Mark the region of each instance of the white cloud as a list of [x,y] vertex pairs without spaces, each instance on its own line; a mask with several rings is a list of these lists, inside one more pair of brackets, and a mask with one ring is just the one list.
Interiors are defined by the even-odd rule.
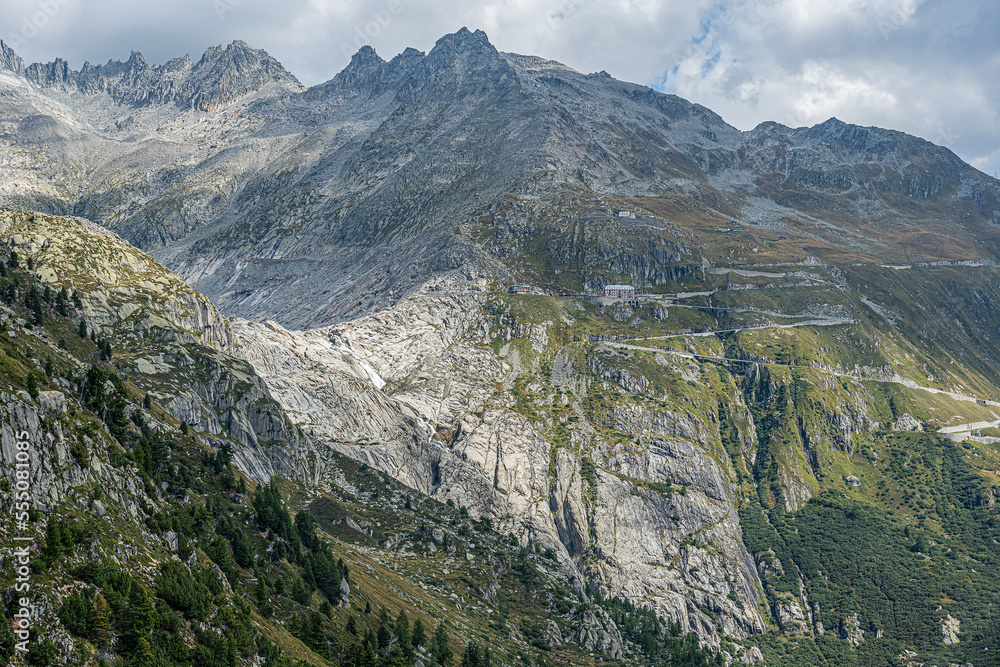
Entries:
[[709,15],[705,35],[676,65],[666,67],[660,87],[710,107],[742,130],[768,119],[791,125],[810,125],[835,116],[847,122],[898,129],[950,147],[967,160],[975,160],[1000,146],[1000,122],[995,111],[1000,105],[1000,53],[995,36],[1000,32],[1000,9],[992,3],[967,0],[945,4],[919,0],[885,0],[830,2],[818,0],[761,0],[729,4]]
[[987,155],[971,158],[970,164],[983,172],[996,178],[1000,177],[1000,148]]

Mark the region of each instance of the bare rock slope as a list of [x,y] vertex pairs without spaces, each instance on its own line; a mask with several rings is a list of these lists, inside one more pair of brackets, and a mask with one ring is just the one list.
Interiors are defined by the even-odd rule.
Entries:
[[[633,421],[628,428],[647,441],[642,447],[607,448],[584,420],[565,447],[553,448],[547,428],[518,411],[512,385],[525,364],[538,363],[509,351],[497,354],[491,346],[493,322],[483,314],[490,294],[474,281],[455,276],[435,282],[386,311],[331,327],[295,334],[274,323],[234,322],[242,356],[252,363],[296,425],[334,449],[383,470],[429,496],[467,506],[474,515],[488,517],[498,529],[557,552],[608,595],[646,601],[665,617],[714,644],[722,634],[743,638],[767,627],[755,565],[741,541],[736,498],[728,487],[735,474],[727,459],[717,460],[718,434],[687,418],[632,410],[620,416]],[[577,366],[567,373],[582,393],[598,391],[604,380]],[[546,356],[550,344],[543,327],[531,341]],[[537,388],[557,404],[568,396],[558,387]],[[663,485],[677,479],[674,493],[650,490]]]

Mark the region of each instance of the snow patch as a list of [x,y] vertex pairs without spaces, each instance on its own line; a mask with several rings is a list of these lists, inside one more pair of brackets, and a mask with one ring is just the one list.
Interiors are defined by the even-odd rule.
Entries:
[[18,78],[11,75],[7,73],[0,73],[0,82],[11,86],[18,87],[23,87],[25,83]]
[[358,363],[367,374],[377,389],[381,390],[386,385],[386,381],[382,379],[375,369],[367,362],[363,360],[358,360]]
[[894,325],[898,322],[898,318],[886,309],[878,304],[865,297],[861,297],[861,301],[884,319]]

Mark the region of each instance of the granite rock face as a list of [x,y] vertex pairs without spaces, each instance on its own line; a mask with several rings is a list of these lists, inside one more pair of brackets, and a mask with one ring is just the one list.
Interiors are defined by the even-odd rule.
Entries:
[[856,648],[864,642],[864,631],[861,627],[858,614],[855,613],[847,617],[843,622],[840,629],[840,634],[841,638],[846,640],[852,647]]
[[[571,447],[554,447],[542,426],[517,411],[511,385],[524,360],[512,352],[497,354],[488,346],[491,323],[482,314],[489,295],[466,277],[453,276],[401,301],[394,308],[341,325],[304,332],[291,332],[274,323],[233,322],[242,356],[252,364],[298,427],[326,446],[377,467],[430,496],[467,506],[473,515],[489,517],[496,529],[555,552],[602,592],[642,602],[712,644],[723,633],[742,638],[765,628],[757,569],[742,543],[734,499],[725,482],[734,472],[711,455],[719,434],[687,417],[666,412],[646,415],[623,409],[619,425],[650,441],[639,450],[603,446],[585,421],[575,430]],[[587,369],[567,363],[562,380],[582,389],[605,380]],[[528,344],[543,348],[549,344],[542,325],[524,331]],[[602,462],[591,481],[582,477],[583,458]],[[649,490],[643,484],[673,479],[676,493]],[[588,636],[583,639],[607,651],[616,641]]]
[[6,70],[16,75],[24,75],[24,63],[21,57],[6,43],[0,40],[0,69]]
[[892,425],[893,430],[900,431],[922,431],[924,426],[909,413],[905,413],[900,415]]
[[[7,480],[17,480],[17,463],[27,463],[27,484],[30,501],[34,508],[43,511],[75,498],[101,516],[112,506],[115,512],[133,519],[145,519],[143,508],[149,504],[142,480],[130,471],[113,467],[108,463],[107,448],[111,445],[98,435],[86,442],[84,455],[70,453],[72,442],[59,425],[60,403],[65,407],[65,396],[61,401],[53,400],[55,392],[47,392],[45,399],[34,401],[24,392],[19,397],[0,391],[0,465]],[[104,500],[94,500],[81,495],[79,489],[92,487],[104,489]],[[13,495],[4,493],[2,501],[4,511],[13,516]],[[42,426],[47,418],[55,426]],[[7,528],[13,528],[10,521]]]
[[947,645],[951,645],[959,643],[960,639],[958,635],[960,630],[960,621],[949,614],[946,618],[942,619],[941,625],[942,627],[942,642]]
[[[163,266],[107,230],[85,220],[5,211],[0,213],[0,241],[37,265],[39,278],[56,292],[64,287],[75,292],[82,304],[82,319],[92,337],[102,337],[131,352],[118,362],[118,370],[149,394],[176,419],[194,428],[216,446],[227,441],[233,446],[235,463],[255,480],[266,482],[276,472],[301,481],[315,482],[316,470],[307,463],[309,445],[294,429],[251,366],[233,356],[237,345],[229,322],[206,297],[189,287]],[[65,400],[42,393],[39,398],[47,405],[65,405]]]

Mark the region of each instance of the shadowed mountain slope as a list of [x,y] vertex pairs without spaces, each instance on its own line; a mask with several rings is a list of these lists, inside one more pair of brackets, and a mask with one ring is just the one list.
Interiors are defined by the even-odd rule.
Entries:
[[[306,91],[270,57],[239,42],[209,49],[196,64],[185,58],[150,67],[140,56],[72,73],[62,62],[24,67],[9,49],[3,60],[15,79],[3,85],[8,154],[2,194],[29,208],[79,214],[108,226],[156,256],[219,303],[225,312],[248,317],[271,317],[291,326],[316,326],[390,304],[430,275],[473,263],[492,263],[489,238],[526,225],[536,243],[526,255],[565,265],[567,255],[602,258],[562,267],[579,279],[575,286],[548,276],[554,287],[598,286],[616,279],[603,271],[609,260],[625,278],[657,284],[706,262],[753,261],[738,242],[705,243],[705,235],[737,224],[782,260],[819,258],[888,262],[964,258],[995,259],[1000,186],[944,149],[900,133],[829,121],[813,128],[790,129],[770,122],[743,134],[703,107],[601,74],[583,75],[552,61],[497,52],[483,33],[464,30],[441,39],[427,55],[410,49],[387,62],[366,46],[331,80]],[[658,218],[631,241],[603,225],[576,222],[590,213],[630,207]],[[499,249],[509,269],[517,249]],[[653,266],[633,259],[653,253]]]

